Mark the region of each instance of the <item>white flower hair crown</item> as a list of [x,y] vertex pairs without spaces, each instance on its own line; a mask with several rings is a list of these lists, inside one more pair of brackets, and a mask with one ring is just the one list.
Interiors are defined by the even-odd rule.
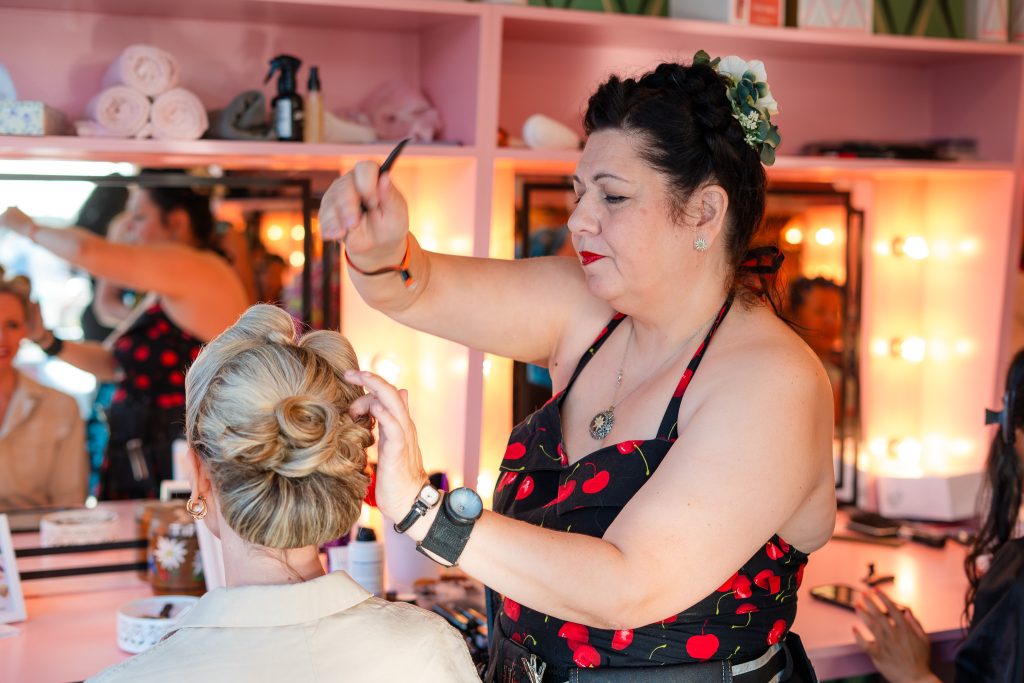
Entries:
[[726,92],[732,108],[732,115],[740,123],[747,144],[757,151],[763,164],[770,166],[775,162],[775,150],[781,142],[777,126],[771,122],[771,116],[779,113],[778,105],[771,93],[764,64],[759,60],[746,61],[735,55],[712,59],[705,51],[701,50],[694,55],[693,65],[703,64],[712,68],[726,83]]

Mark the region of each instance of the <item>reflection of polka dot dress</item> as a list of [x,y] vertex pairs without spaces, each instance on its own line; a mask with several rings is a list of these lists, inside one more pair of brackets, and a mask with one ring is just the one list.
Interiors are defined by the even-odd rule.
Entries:
[[[176,326],[157,303],[146,310],[140,317],[114,344],[113,352],[124,374],[114,394],[109,414],[111,437],[101,479],[101,496],[105,498],[150,497],[157,495],[160,481],[171,478],[171,443],[182,436],[184,429],[185,371],[201,350],[201,342]],[[142,442],[149,476],[140,481],[138,467],[132,468],[127,447],[129,440],[138,438]]]
[[[561,672],[574,667],[638,667],[714,660],[747,661],[757,657],[786,634],[796,614],[796,596],[807,557],[776,534],[715,591],[689,609],[642,628],[615,631],[592,628],[551,617],[505,598],[498,618],[499,636],[513,639],[544,660],[550,669]],[[551,529],[602,536],[622,509],[656,469],[678,436],[676,423],[681,400],[711,340],[732,303],[725,303],[714,325],[688,365],[669,404],[655,440],[621,442],[598,449],[570,466],[561,440],[560,404],[583,368],[625,316],[616,315],[581,360],[566,389],[513,430],[494,497],[494,509],[502,514]]]

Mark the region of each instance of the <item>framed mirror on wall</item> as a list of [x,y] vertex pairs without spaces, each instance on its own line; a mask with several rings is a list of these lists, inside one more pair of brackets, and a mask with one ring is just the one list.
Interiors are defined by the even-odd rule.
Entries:
[[755,239],[755,246],[776,245],[785,255],[778,282],[783,301],[783,314],[821,361],[832,385],[835,419],[833,448],[838,501],[855,505],[858,487],[858,451],[861,435],[859,372],[860,320],[863,243],[863,213],[852,206],[850,194],[827,184],[773,184],[768,189],[764,222]]
[[[852,206],[850,194],[827,184],[774,184],[769,187],[764,220],[752,246],[777,246],[786,256],[777,280],[783,314],[821,360],[832,384],[835,416],[834,458],[838,501],[844,504],[855,504],[858,486],[858,448],[861,438],[859,369],[863,213]],[[575,258],[567,225],[576,198],[570,179],[562,176],[519,176],[517,180],[516,231],[515,257],[561,256]],[[551,377],[545,368],[517,362],[513,366],[513,424],[518,424],[550,398],[552,391]]]
[[[554,256],[576,259],[567,225],[568,219],[575,205],[575,194],[571,181],[565,177],[538,177],[522,176],[516,178],[517,194],[515,258]],[[513,365],[513,424],[518,424],[548,400],[552,394],[552,380],[546,368],[516,361]]]
[[[142,171],[128,164],[106,165],[95,175],[71,175],[84,167],[51,161],[46,169],[34,162],[19,173],[14,161],[0,165],[0,206],[17,205],[38,224],[59,229],[75,226],[114,241],[155,244],[173,240],[214,251],[231,265],[245,292],[247,303],[275,302],[308,327],[337,326],[340,314],[336,250],[322,249],[313,216],[317,209],[308,178],[280,174],[233,172],[216,178],[169,170]],[[23,275],[31,279],[32,297],[39,302],[44,325],[62,340],[122,343],[121,333],[163,316],[157,293],[124,288],[114,277],[100,281],[11,230],[0,230],[0,263],[7,277]],[[96,493],[110,432],[106,419],[114,402],[126,407],[120,381],[97,381],[96,376],[46,354],[37,345],[23,345],[13,366],[27,377],[76,398],[85,421],[85,446],[89,454],[89,493]],[[148,393],[158,408],[168,411],[180,404],[170,390],[159,392],[147,362],[155,363],[166,382],[181,387],[188,349],[161,347],[154,340],[135,350],[134,388]],[[38,504],[16,492],[0,497],[0,512]],[[157,475],[137,457],[131,462],[135,482],[148,482]],[[163,338],[170,322],[153,322],[150,340]],[[188,242],[179,239],[184,219],[190,227]],[[210,302],[224,292],[209,291]],[[181,334],[182,346],[195,338]],[[172,275],[188,279],[189,271]],[[166,210],[160,202],[174,205]]]

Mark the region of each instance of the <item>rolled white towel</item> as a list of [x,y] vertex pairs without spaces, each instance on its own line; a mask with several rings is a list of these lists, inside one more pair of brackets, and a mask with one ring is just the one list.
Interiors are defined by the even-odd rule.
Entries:
[[124,86],[114,86],[105,89],[92,98],[87,107],[87,114],[97,127],[88,129],[91,136],[122,137],[126,138],[136,136],[148,122],[151,106],[149,98],[134,89]]
[[176,140],[192,140],[200,138],[206,131],[209,125],[207,113],[202,103],[196,95],[184,88],[175,88],[161,95],[154,100],[151,113],[152,136],[157,139]]
[[128,47],[112,62],[103,79],[103,86],[123,85],[133,88],[146,95],[155,97],[176,87],[179,82],[179,67],[174,57],[162,49],[150,45],[136,44]]

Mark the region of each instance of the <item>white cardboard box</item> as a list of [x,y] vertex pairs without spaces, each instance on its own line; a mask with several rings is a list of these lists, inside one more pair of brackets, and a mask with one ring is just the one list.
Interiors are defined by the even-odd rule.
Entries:
[[975,515],[978,494],[984,477],[983,472],[972,472],[958,475],[912,478],[880,476],[875,479],[878,513],[886,517],[896,519],[910,519],[934,521],[957,521],[967,519]]
[[768,26],[783,26],[785,21],[785,0],[670,0],[670,17],[706,20],[737,24],[744,24]]
[[1009,22],[1010,0],[966,0],[966,38],[992,42],[1006,42],[1009,38]]
[[871,33],[873,22],[873,0],[798,0],[797,27],[804,28],[849,31],[860,33]]
[[1024,0],[1010,0],[1010,40],[1013,42],[1024,42]]

